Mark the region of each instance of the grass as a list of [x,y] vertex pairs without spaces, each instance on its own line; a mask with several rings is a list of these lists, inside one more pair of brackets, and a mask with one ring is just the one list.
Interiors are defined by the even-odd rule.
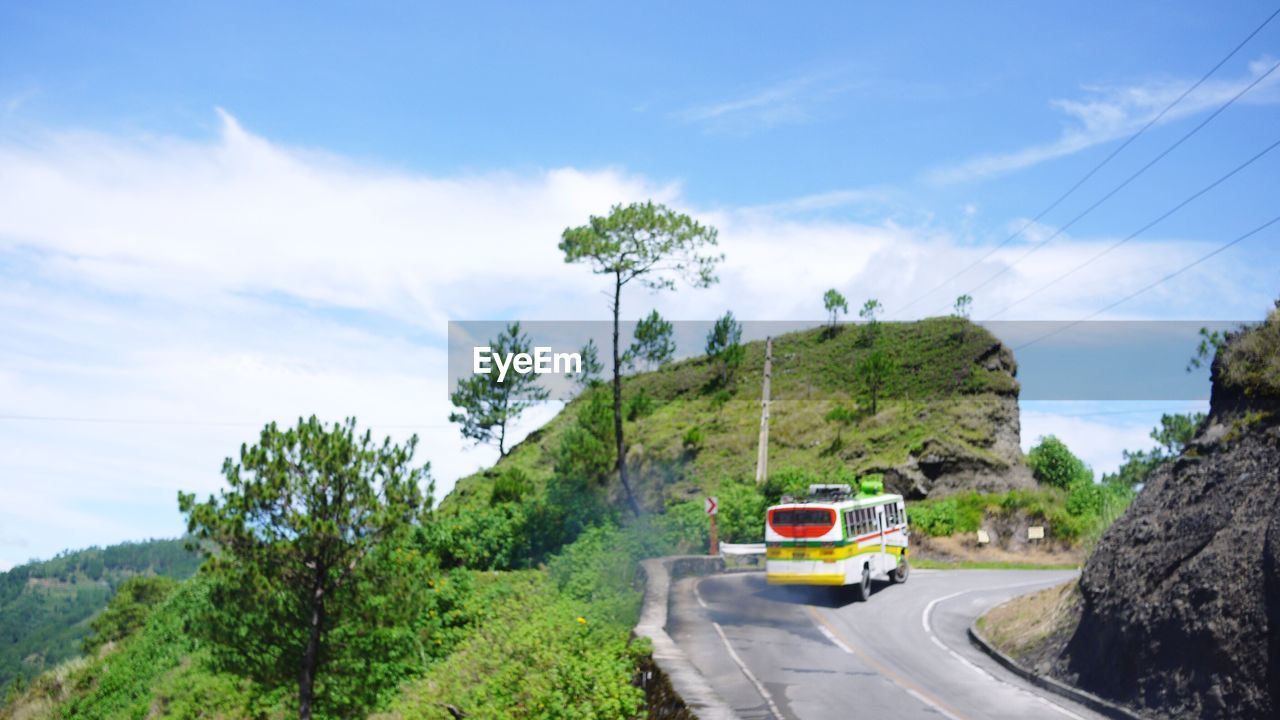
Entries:
[[991,644],[1006,654],[1029,665],[1035,665],[1037,661],[1053,654],[1053,648],[1064,641],[1074,628],[1078,617],[1081,600],[1077,582],[1073,580],[1054,587],[1017,597],[987,612],[976,621],[978,629]]

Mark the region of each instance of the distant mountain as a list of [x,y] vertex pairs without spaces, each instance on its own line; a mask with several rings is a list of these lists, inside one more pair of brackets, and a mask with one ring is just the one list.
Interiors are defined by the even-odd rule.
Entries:
[[89,634],[89,621],[104,608],[121,582],[136,575],[162,575],[181,580],[194,574],[200,563],[199,557],[185,549],[183,540],[151,540],[63,553],[50,560],[29,563],[0,574],[0,688],[7,686],[16,676],[32,677],[64,660],[79,654],[82,640]]

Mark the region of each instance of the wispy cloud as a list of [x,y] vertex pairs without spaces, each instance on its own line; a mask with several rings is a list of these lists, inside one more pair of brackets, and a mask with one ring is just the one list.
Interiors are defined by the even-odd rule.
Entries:
[[708,132],[745,135],[784,125],[804,124],[813,120],[818,107],[857,85],[835,73],[826,72],[801,76],[758,88],[739,96],[696,105],[676,113],[675,117],[684,122],[700,126]]
[[[1084,98],[1051,100],[1050,106],[1067,117],[1060,137],[1050,142],[1034,145],[1010,152],[980,155],[955,165],[936,168],[924,174],[926,181],[937,184],[948,184],[978,180],[1010,173],[1130,135],[1149,121],[1194,83],[1191,79],[1153,81],[1128,86],[1092,85],[1081,88],[1086,94]],[[1163,117],[1160,125],[1217,107],[1241,91],[1275,64],[1275,59],[1265,56],[1249,63],[1245,76],[1232,79],[1207,81]],[[1272,104],[1280,102],[1280,72],[1275,72],[1261,82],[1238,102],[1255,104]]]

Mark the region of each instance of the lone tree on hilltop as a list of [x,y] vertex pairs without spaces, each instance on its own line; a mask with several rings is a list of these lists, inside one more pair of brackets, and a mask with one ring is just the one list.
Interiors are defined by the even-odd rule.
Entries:
[[722,253],[705,252],[717,245],[717,231],[667,207],[651,202],[615,205],[607,216],[590,216],[588,224],[564,230],[559,246],[567,263],[588,263],[596,274],[612,276],[613,282],[610,307],[613,320],[612,347],[613,389],[613,407],[617,471],[632,512],[638,516],[640,508],[630,487],[626,472],[621,383],[622,358],[619,343],[619,323],[621,292],[633,280],[654,291],[674,289],[676,278],[683,278],[695,287],[707,287],[716,282],[715,267],[724,257]]
[[881,350],[872,350],[857,363],[856,368],[857,373],[861,377],[866,388],[870,403],[870,415],[875,415],[878,410],[878,399],[894,369],[894,364]]
[[968,294],[962,294],[956,299],[953,310],[954,316],[965,320],[969,319],[973,300],[972,296]]
[[674,354],[676,348],[673,337],[673,324],[663,319],[655,308],[648,316],[638,322],[633,334],[634,340],[624,357],[629,367],[635,369],[641,362],[647,370],[660,367],[670,361]]
[[866,301],[859,312],[860,319],[865,322],[862,335],[862,341],[868,345],[873,344],[879,334],[880,328],[879,317],[883,312],[883,306],[877,299],[871,298]]
[[[550,391],[538,385],[536,374],[510,371],[500,381],[498,372],[492,370],[486,374],[475,374],[464,377],[451,395],[451,402],[459,410],[450,414],[449,421],[459,424],[463,436],[476,442],[496,444],[502,458],[507,454],[506,438],[509,425],[528,408],[547,399]],[[521,332],[519,322],[511,323],[489,344],[496,356],[510,357],[515,354],[531,352],[530,339]]]
[[824,294],[823,299],[824,307],[828,314],[829,318],[829,333],[834,334],[837,327],[839,314],[848,314],[848,304],[846,298],[834,288],[827,290]]
[[412,467],[416,436],[403,445],[374,442],[368,432],[358,437],[354,418],[328,427],[313,417],[285,430],[272,423],[264,428],[256,445],[241,447],[238,461],[228,458],[222,466],[228,488],[200,503],[193,494],[179,493],[179,505],[192,536],[209,555],[200,572],[210,582],[210,601],[196,624],[220,665],[249,677],[266,688],[297,687],[300,719],[307,720],[315,713],[336,716],[363,716],[372,710],[378,694],[402,679],[393,670],[417,656],[417,638],[402,630],[415,616],[419,582],[405,581],[411,551],[397,552],[397,544],[423,517],[431,502],[430,466]]

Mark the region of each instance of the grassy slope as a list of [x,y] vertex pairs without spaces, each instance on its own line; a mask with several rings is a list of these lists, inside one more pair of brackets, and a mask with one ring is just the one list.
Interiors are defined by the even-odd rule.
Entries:
[[[890,358],[895,366],[882,391],[877,415],[869,416],[865,383],[854,367],[870,351],[864,340],[864,327],[848,326],[831,338],[821,328],[788,334],[774,339],[770,449],[770,468],[798,467],[821,473],[845,466],[857,472],[883,471],[928,446],[999,468],[1007,463],[988,450],[995,438],[987,413],[995,396],[1016,396],[1017,382],[1008,371],[983,367],[1000,348],[996,339],[980,327],[952,318],[933,318],[914,323],[883,323],[875,346]],[[660,509],[666,500],[693,496],[730,477],[749,477],[754,474],[764,349],[763,341],[746,345],[746,356],[731,395],[714,388],[716,367],[703,355],[624,379],[624,399],[643,392],[654,399],[657,408],[651,414],[626,423],[625,431],[637,492],[648,509]],[[577,403],[572,401],[566,410],[510,452],[494,469],[461,479],[444,504],[446,511],[488,500],[492,479],[506,467],[520,467],[539,484],[551,476],[559,436],[572,419]],[[825,417],[836,405],[859,411],[856,423],[843,428]],[[696,425],[705,437],[696,452],[683,447],[684,434]]]

